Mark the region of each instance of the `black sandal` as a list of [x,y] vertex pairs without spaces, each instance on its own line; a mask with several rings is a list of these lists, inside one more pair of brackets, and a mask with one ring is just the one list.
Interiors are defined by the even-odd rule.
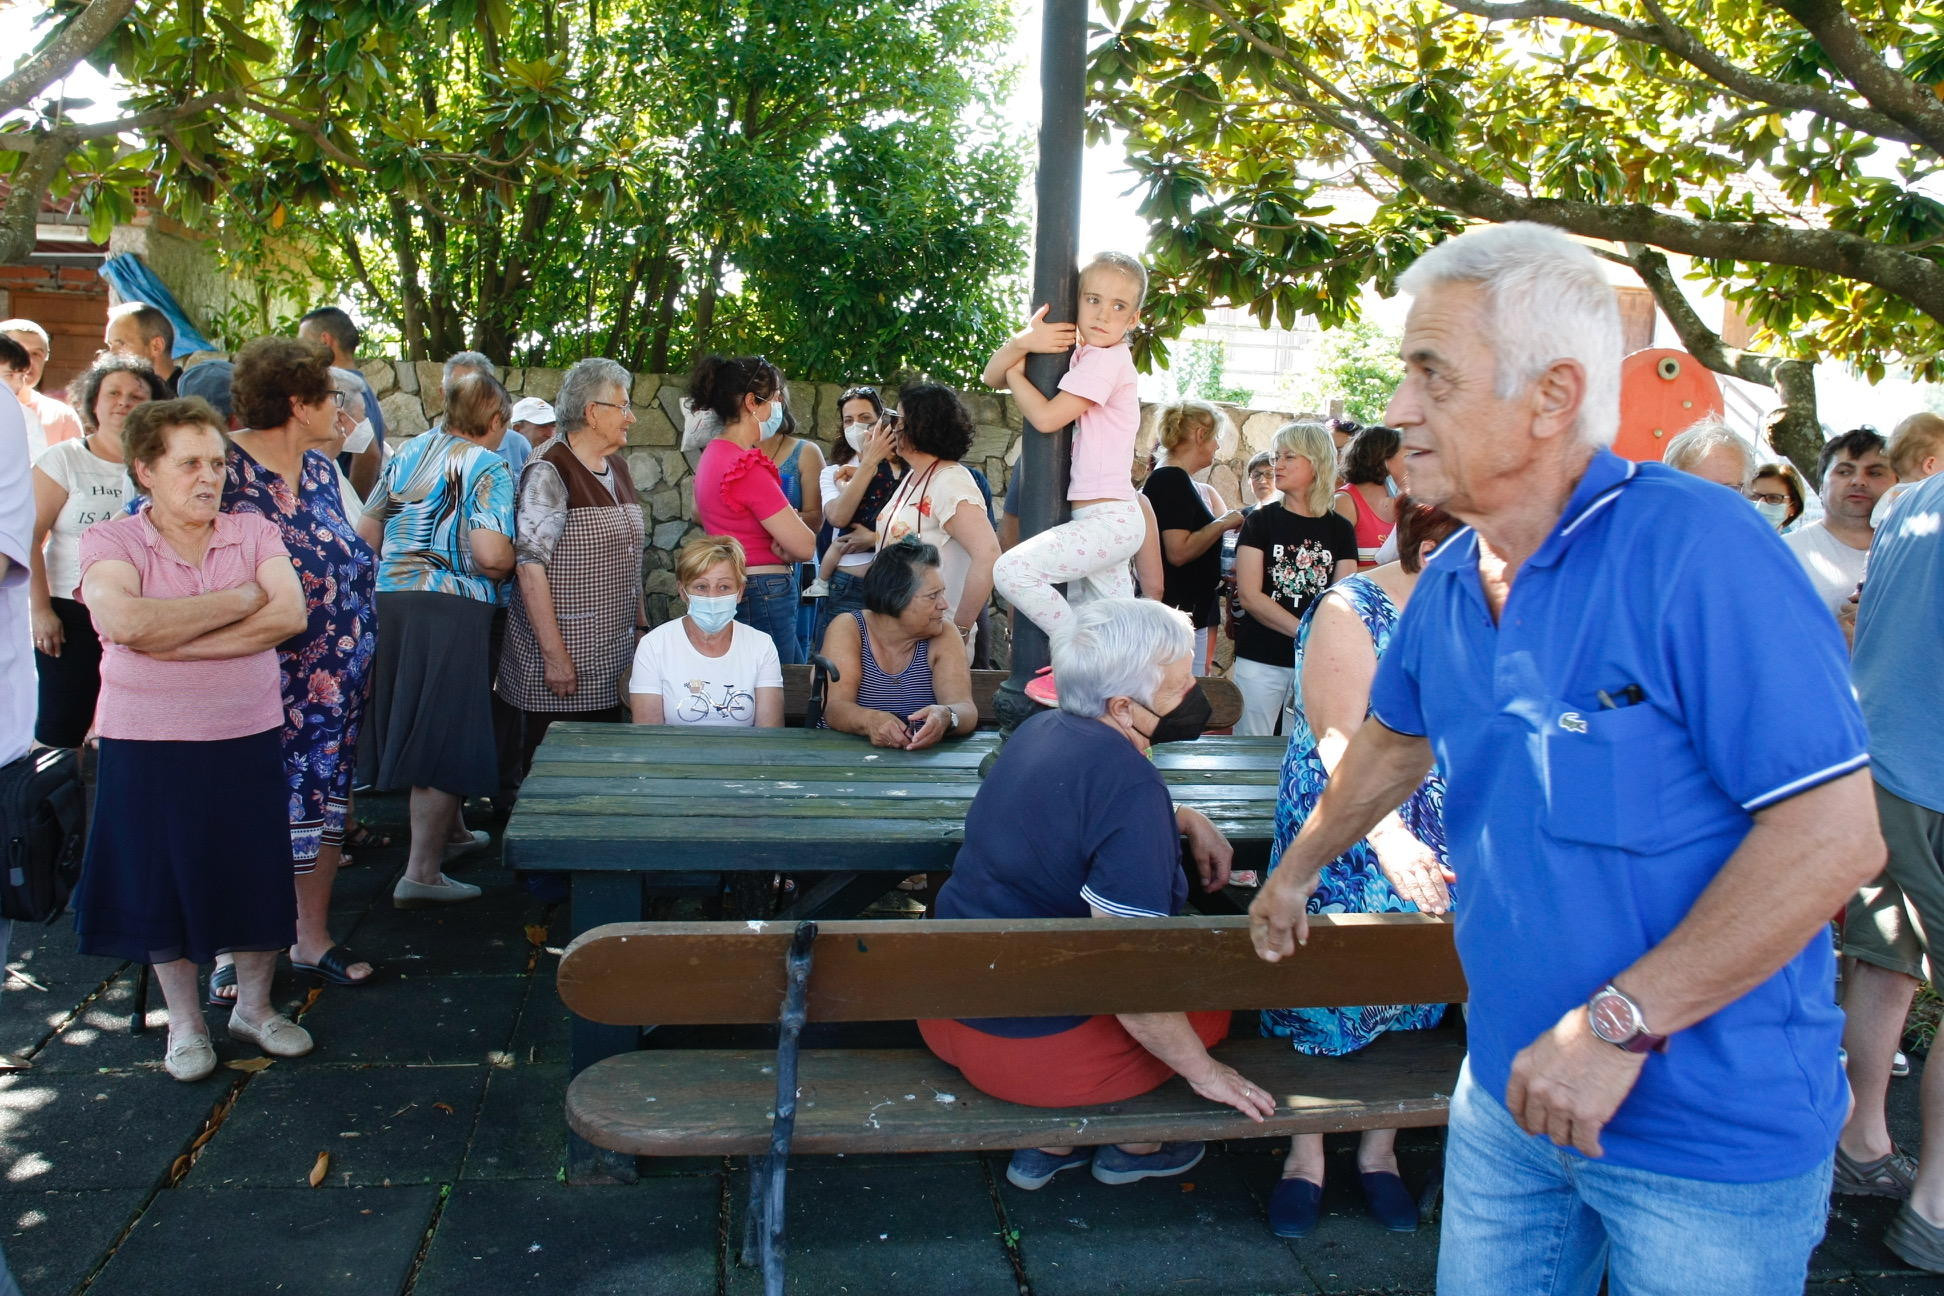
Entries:
[[349,975],[348,969],[352,964],[363,961],[341,945],[334,945],[313,965],[292,960],[292,971],[302,975],[313,976],[330,984],[344,986],[358,986],[370,981],[376,976],[376,966],[363,978],[355,978]]
[[234,994],[229,997],[220,997],[215,992],[220,988],[234,988],[236,984],[235,964],[217,965],[212,971],[209,977],[206,999],[208,1006],[221,1009],[235,1009],[237,1000]]
[[392,844],[392,838],[387,834],[375,831],[364,820],[355,820],[345,832],[342,845],[345,850],[378,849],[389,848]]

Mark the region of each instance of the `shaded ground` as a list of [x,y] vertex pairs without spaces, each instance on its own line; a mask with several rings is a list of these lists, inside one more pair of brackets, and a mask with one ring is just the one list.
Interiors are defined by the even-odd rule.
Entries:
[[[567,1016],[551,986],[565,916],[529,899],[492,857],[454,872],[489,889],[485,899],[452,911],[395,911],[388,902],[403,851],[370,852],[339,881],[338,936],[384,968],[375,986],[323,992],[302,1011],[320,1046],[311,1057],[180,1086],[163,1075],[159,997],[144,1036],[129,1034],[133,969],[75,955],[68,926],[19,931],[0,1009],[0,1051],[30,1055],[34,1070],[0,1079],[0,1238],[28,1296],[338,1296],[657,1293],[743,1296],[762,1284],[733,1259],[745,1184],[741,1162],[653,1162],[639,1184],[573,1189],[561,1183]],[[1262,1140],[1219,1147],[1185,1180],[1112,1189],[1072,1176],[1030,1195],[1003,1183],[1001,1159],[968,1155],[800,1158],[791,1176],[792,1289],[801,1293],[1103,1294],[1429,1292],[1435,1263],[1436,1226],[1400,1238],[1361,1218],[1347,1142],[1334,1149],[1328,1219],[1311,1240],[1287,1244],[1268,1235],[1263,1219],[1280,1149]],[[1879,1243],[1892,1203],[1840,1198],[1810,1290],[1872,1296],[1944,1291],[1944,1281],[1912,1273]],[[1420,1184],[1439,1158],[1440,1135],[1421,1131],[1403,1140],[1406,1179]],[[1914,1146],[1917,1078],[1892,1082],[1901,1139]],[[396,800],[373,798],[366,811],[383,820],[403,818]],[[225,1060],[250,1059],[256,1051],[218,1039]],[[279,997],[302,1007],[304,990],[284,977]]]

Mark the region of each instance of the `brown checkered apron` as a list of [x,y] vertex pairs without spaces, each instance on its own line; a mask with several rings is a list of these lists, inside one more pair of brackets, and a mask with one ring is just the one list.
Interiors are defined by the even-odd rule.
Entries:
[[547,689],[544,680],[544,660],[516,579],[496,690],[504,701],[522,710],[537,712],[581,712],[613,707],[620,702],[619,682],[634,653],[636,615],[641,593],[641,566],[646,522],[626,466],[618,455],[607,458],[620,504],[559,438],[539,456],[558,470],[568,490],[568,519],[547,568],[556,619],[577,674],[577,691],[562,699]]

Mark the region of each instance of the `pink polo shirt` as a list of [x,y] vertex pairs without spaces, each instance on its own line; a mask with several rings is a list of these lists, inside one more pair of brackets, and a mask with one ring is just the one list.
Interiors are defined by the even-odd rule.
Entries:
[[[282,727],[280,671],[275,650],[270,647],[244,657],[204,661],[164,661],[109,641],[104,637],[96,731],[105,738],[148,741],[219,741]],[[255,513],[218,514],[211,542],[199,570],[181,559],[152,525],[146,503],[139,513],[93,524],[80,537],[80,565],[83,576],[96,561],[122,561],[134,566],[145,598],[180,598],[233,589],[255,580],[260,562],[288,555],[276,525]]]

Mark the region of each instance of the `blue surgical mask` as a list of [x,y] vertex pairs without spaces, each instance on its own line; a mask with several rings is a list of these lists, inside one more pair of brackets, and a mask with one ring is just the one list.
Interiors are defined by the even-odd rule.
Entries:
[[1787,517],[1787,505],[1757,500],[1751,500],[1752,505],[1771,527],[1780,529]]
[[782,423],[784,412],[784,408],[780,400],[773,400],[771,404],[770,412],[760,425],[761,435],[765,438],[775,435]]
[[720,631],[734,620],[740,600],[736,595],[708,596],[691,596],[687,599],[687,615],[706,634],[713,634]]

